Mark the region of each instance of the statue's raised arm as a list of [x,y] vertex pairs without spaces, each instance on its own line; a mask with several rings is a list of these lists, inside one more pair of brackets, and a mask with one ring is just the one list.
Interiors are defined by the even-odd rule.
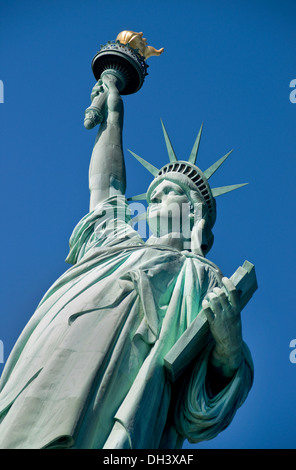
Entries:
[[[119,92],[120,84],[118,78],[111,74],[105,74],[100,83],[95,86],[93,90],[93,94],[100,99],[104,99],[104,108],[100,110],[102,122],[98,132],[93,150],[89,170],[90,208],[91,211],[100,202],[110,196],[124,194],[126,187],[126,180],[125,167],[122,146],[123,110],[123,103]],[[86,127],[92,125],[97,116],[94,107],[86,113],[85,124]]]
[[163,52],[164,48],[158,49],[147,45],[147,41],[142,32],[138,33],[131,31],[123,31],[117,35],[116,42],[109,42],[103,46],[94,58],[92,64],[94,74],[98,81],[92,91],[91,98],[92,102],[90,107],[86,109],[84,125],[88,130],[101,123],[95,143],[91,159],[89,174],[90,202],[90,210],[94,209],[97,204],[108,197],[114,195],[121,195],[125,193],[126,185],[125,165],[122,147],[123,105],[121,95],[134,93],[140,89],[147,74],[146,59],[152,56],[158,56]]

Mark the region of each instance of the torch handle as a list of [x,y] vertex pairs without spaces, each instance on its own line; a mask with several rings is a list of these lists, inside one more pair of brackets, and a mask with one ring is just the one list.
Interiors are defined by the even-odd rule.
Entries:
[[92,101],[91,106],[87,108],[85,112],[84,127],[87,129],[91,129],[97,125],[103,122],[105,115],[106,104],[108,95],[108,91],[105,85],[101,85],[101,90],[99,94],[94,97]]

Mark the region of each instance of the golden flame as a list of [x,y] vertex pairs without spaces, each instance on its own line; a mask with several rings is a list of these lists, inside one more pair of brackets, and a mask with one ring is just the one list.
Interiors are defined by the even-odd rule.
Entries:
[[152,56],[158,56],[164,52],[164,48],[158,49],[158,50],[151,46],[147,46],[147,39],[143,37],[143,32],[136,33],[138,32],[128,31],[127,30],[119,33],[116,40],[120,41],[120,43],[124,44],[128,44],[134,49],[138,49],[141,55],[146,59]]

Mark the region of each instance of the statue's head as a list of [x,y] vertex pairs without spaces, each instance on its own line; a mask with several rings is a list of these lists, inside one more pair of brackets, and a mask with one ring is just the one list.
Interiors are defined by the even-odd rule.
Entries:
[[132,152],[131,153],[154,175],[154,179],[145,194],[129,198],[133,200],[146,199],[148,203],[147,221],[152,232],[155,236],[160,237],[169,233],[183,238],[187,242],[187,247],[195,253],[203,256],[211,249],[214,237],[212,231],[216,218],[216,197],[244,186],[244,184],[220,187],[211,189],[208,182],[209,179],[226,159],[231,151],[203,172],[195,165],[202,129],[201,127],[188,161],[178,161],[166,131],[162,122],[162,124],[170,162],[159,170]]
[[189,178],[181,173],[175,172],[172,172],[156,177],[148,188],[147,195],[148,208],[147,211],[147,221],[153,235],[159,237],[170,233],[175,237],[182,238],[187,244],[187,248],[192,249],[198,254],[205,255],[210,249],[213,243],[213,236],[212,229],[214,221],[210,214],[206,201]]

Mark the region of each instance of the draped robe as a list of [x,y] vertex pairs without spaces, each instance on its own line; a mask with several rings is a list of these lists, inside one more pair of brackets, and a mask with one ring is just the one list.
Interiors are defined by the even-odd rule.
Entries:
[[104,447],[115,423],[123,429],[127,436],[130,449],[180,448],[185,438],[194,443],[213,438],[231,422],[237,409],[244,401],[252,385],[253,365],[249,350],[244,343],[242,363],[230,383],[217,395],[211,396],[206,385],[207,366],[213,343],[209,344],[181,378],[176,386],[171,385],[165,373],[163,358],[200,311],[203,298],[216,286],[221,286],[222,274],[213,263],[188,251],[179,251],[169,247],[148,245],[131,226],[127,202],[124,197],[113,196],[99,204],[77,224],[70,239],[70,251],[66,261],[72,265],[52,286],[44,296],[19,338],[5,366],[0,383],[0,448],[80,448],[99,449]]

